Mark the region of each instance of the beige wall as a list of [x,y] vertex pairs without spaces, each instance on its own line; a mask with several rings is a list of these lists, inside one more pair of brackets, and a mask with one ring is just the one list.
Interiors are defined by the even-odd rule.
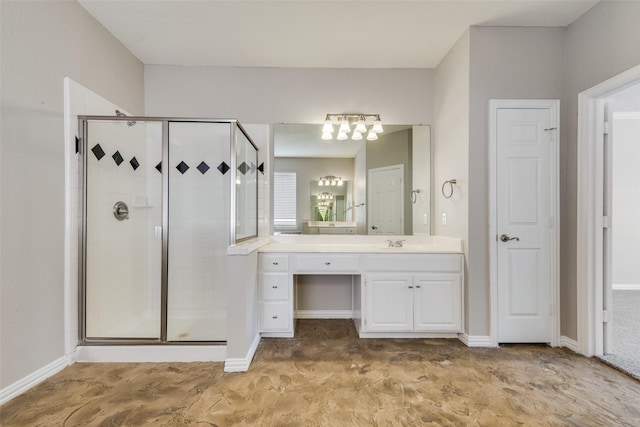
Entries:
[[358,112],[380,114],[384,124],[430,124],[432,120],[432,69],[358,69],[262,68],[187,67],[149,65],[145,67],[146,111],[148,115],[225,117],[232,116],[244,123],[274,124],[279,123],[323,123],[326,113]]
[[[468,215],[469,157],[469,84],[470,50],[470,31],[466,31],[449,52],[435,70],[434,117],[432,152],[433,197],[432,202],[432,234],[464,239],[465,255],[468,255],[468,230],[469,226]],[[445,199],[441,192],[442,183],[454,177],[457,181],[453,196],[449,199]],[[468,274],[465,278],[465,331],[469,330],[468,321],[470,308],[468,282]],[[445,212],[447,216],[447,225],[442,225],[441,216]],[[465,257],[465,264],[469,260]]]
[[144,113],[143,64],[75,2],[2,1],[0,5],[2,50],[1,73],[2,115],[0,159],[0,213],[0,284],[1,288],[0,307],[0,389],[64,356],[64,259],[65,203],[63,113],[63,77],[68,76],[134,113]]
[[576,280],[577,264],[576,260],[577,242],[576,232],[577,226],[576,216],[577,208],[577,143],[578,94],[640,63],[640,32],[637,27],[640,20],[640,2],[620,1],[601,2],[567,28],[565,43],[566,54],[565,65],[564,96],[566,100],[562,118],[563,132],[560,158],[561,240],[560,255],[562,260],[561,267],[561,334],[574,339],[577,339],[577,299]]
[[561,99],[563,95],[564,51],[565,30],[561,28],[472,27],[470,43],[469,167],[469,225],[468,248],[469,300],[474,302],[469,308],[469,334],[474,335],[488,335],[490,326],[489,297],[489,246],[494,240],[488,234],[489,214],[489,188],[488,184],[489,170],[488,151],[489,99]]

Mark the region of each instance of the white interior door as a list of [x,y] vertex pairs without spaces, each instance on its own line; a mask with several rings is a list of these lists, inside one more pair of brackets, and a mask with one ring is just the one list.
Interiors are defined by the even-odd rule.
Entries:
[[496,221],[498,312],[498,343],[540,342],[544,343],[551,342],[551,327],[552,303],[551,292],[553,280],[551,268],[552,258],[550,228],[554,227],[555,191],[551,184],[556,182],[552,175],[552,153],[557,143],[557,127],[554,113],[551,108],[498,108],[496,114]]
[[368,234],[404,235],[404,226],[403,222],[404,214],[404,185],[403,181],[404,169],[404,165],[397,165],[373,169],[369,169],[367,178],[368,198],[368,223],[369,227]]

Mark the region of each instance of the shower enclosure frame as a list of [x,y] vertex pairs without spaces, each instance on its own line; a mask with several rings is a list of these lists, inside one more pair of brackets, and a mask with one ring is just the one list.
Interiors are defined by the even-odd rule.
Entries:
[[[87,337],[86,332],[87,236],[87,198],[88,179],[87,166],[89,149],[88,144],[88,121],[158,122],[162,123],[162,165],[169,165],[169,122],[230,124],[230,170],[237,171],[237,131],[239,130],[256,151],[256,162],[259,149],[237,119],[220,119],[169,117],[122,116],[78,115],[79,140],[76,148],[79,155],[80,210],[79,227],[79,259],[78,325],[78,345],[210,345],[214,344],[225,345],[226,341],[167,341],[168,313],[169,269],[169,173],[162,173],[162,212],[161,217],[162,235],[161,252],[160,317],[160,338],[101,337],[97,338]],[[230,184],[230,208],[229,245],[258,237],[258,215],[255,216],[255,226],[256,234],[236,240],[236,221],[237,209],[236,180],[232,178]],[[258,183],[256,179],[256,195],[255,206],[258,207]]]

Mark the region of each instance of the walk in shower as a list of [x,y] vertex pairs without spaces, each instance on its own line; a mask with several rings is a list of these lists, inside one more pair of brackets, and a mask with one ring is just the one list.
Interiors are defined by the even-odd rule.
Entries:
[[257,148],[240,124],[234,120],[219,120],[127,117],[119,113],[117,117],[79,116],[82,214],[80,240],[80,341],[85,344],[120,343],[165,343],[224,342],[227,338],[227,246],[257,236],[257,194],[259,169],[257,158]]

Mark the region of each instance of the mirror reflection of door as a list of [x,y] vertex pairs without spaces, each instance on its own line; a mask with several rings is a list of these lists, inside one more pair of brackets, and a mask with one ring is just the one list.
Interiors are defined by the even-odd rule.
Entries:
[[404,214],[404,187],[403,183],[404,165],[396,165],[372,169],[368,170],[368,193],[369,207],[368,211],[369,215],[368,220],[369,227],[368,234],[400,235],[404,234],[404,226],[403,222]]

